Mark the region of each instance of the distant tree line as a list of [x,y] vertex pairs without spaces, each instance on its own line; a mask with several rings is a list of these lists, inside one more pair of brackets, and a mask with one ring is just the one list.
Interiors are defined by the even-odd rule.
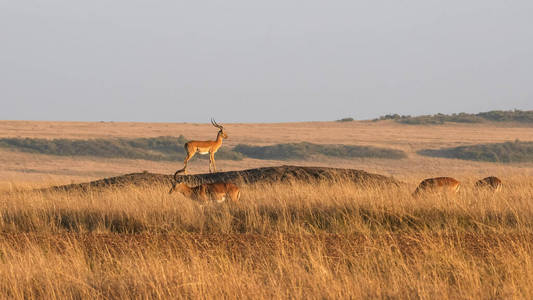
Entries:
[[451,158],[476,161],[499,162],[504,163],[527,162],[533,162],[533,142],[524,142],[517,140],[512,142],[484,144],[437,149],[427,149],[418,151],[418,153],[425,156]]
[[[62,156],[88,156],[112,158],[144,159],[158,161],[182,161],[185,156],[184,144],[188,141],[182,136],[176,137],[164,136],[162,137],[126,139],[90,139],[86,140],[66,139],[11,138],[0,138],[0,147],[26,152]],[[305,160],[317,156],[352,158],[361,157],[399,159],[406,157],[405,153],[399,150],[365,146],[339,145],[322,145],[303,142],[299,143],[281,144],[266,146],[256,146],[241,144],[231,149],[223,147],[216,153],[216,159],[223,160],[241,160],[246,157],[269,160]],[[196,155],[206,160],[207,156]]]
[[399,123],[416,125],[423,124],[442,124],[446,122],[465,123],[497,122],[510,122],[533,123],[533,111],[512,110],[504,111],[494,110],[496,111],[483,112],[475,114],[462,113],[446,114],[441,114],[416,116],[393,114],[384,115],[372,121],[387,120],[394,120]]

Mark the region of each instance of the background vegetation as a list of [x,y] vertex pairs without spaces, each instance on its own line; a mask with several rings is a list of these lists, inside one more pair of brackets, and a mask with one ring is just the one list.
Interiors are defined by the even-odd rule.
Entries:
[[394,120],[400,123],[416,125],[423,124],[442,124],[446,122],[465,123],[498,122],[510,122],[533,123],[533,111],[512,110],[508,111],[495,111],[483,112],[475,114],[461,113],[455,113],[450,115],[446,114],[441,114],[416,116],[393,114],[386,115],[374,120],[374,121],[383,120]]
[[290,143],[265,146],[255,146],[240,144],[236,146],[233,150],[246,156],[253,158],[262,159],[285,160],[305,160],[313,157],[319,155],[330,157],[336,157],[353,158],[358,157],[377,158],[398,159],[405,158],[406,154],[400,150],[390,149],[368,146],[338,145],[327,145],[302,142],[300,143]]
[[342,118],[335,121],[337,122],[350,122],[354,121],[354,118],[352,117],[345,117],[347,118]]
[[[185,155],[184,144],[187,140],[183,136],[177,137],[168,137],[121,139],[93,139],[87,140],[65,139],[8,138],[0,138],[0,146],[25,152],[64,156],[87,156],[154,160],[181,161]],[[405,153],[400,150],[389,149],[367,146],[331,145],[323,145],[308,143],[292,143],[267,146],[254,146],[241,144],[232,149],[222,147],[217,153],[216,158],[220,160],[240,160],[246,157],[261,159],[287,160],[292,159],[305,160],[318,155],[333,157],[343,157],[347,158],[362,157],[398,159],[406,157]],[[206,159],[206,156],[197,156]]]
[[513,142],[497,143],[475,145],[454,147],[452,148],[430,149],[421,150],[417,152],[422,155],[435,157],[454,158],[466,160],[496,162],[509,163],[522,162],[533,162],[533,142],[524,142],[517,140]]
[[[177,138],[168,136],[151,138],[119,139],[91,139],[87,140],[67,139],[47,139],[25,138],[4,138],[0,139],[0,147],[5,147],[25,152],[65,156],[90,156],[112,158],[121,158],[155,160],[180,161],[184,159],[185,155],[184,145],[187,140],[182,135]],[[244,156],[234,151],[222,148],[217,153],[217,159],[226,160],[241,160]],[[208,157],[197,156],[206,159]]]

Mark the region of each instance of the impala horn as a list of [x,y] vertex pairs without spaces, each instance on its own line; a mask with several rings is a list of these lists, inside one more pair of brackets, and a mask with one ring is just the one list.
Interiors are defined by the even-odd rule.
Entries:
[[222,130],[223,128],[223,126],[222,126],[217,123],[216,122],[212,117],[211,120],[212,125]]

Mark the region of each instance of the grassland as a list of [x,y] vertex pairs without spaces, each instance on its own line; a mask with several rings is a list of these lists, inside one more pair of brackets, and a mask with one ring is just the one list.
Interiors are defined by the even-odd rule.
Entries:
[[[69,298],[112,299],[135,298],[371,298],[530,299],[533,295],[533,168],[531,163],[501,164],[419,156],[417,150],[533,139],[531,127],[514,124],[453,124],[421,126],[403,125],[392,121],[366,122],[343,122],[279,124],[227,124],[229,138],[222,147],[233,147],[242,143],[261,146],[281,143],[304,142],[372,146],[398,149],[407,153],[407,159],[393,160],[372,158],[328,159],[298,163],[304,165],[347,167],[393,176],[406,183],[402,186],[383,188],[358,186],[339,180],[315,183],[260,185],[243,185],[241,202],[204,206],[178,195],[168,195],[168,185],[134,186],[84,192],[34,192],[33,188],[100,178],[111,175],[144,170],[170,174],[182,165],[176,163],[110,158],[74,158],[0,150],[0,296],[18,299],[39,298],[60,299]],[[16,122],[1,121],[0,137],[65,138],[75,139],[104,138],[138,138],[186,134],[199,139],[214,139],[216,133],[209,124],[182,124]],[[452,176],[464,183],[459,195],[429,194],[419,198],[410,197],[419,180],[431,176]],[[217,167],[227,170],[293,163],[245,158],[241,161],[217,161]],[[504,190],[499,193],[473,189],[473,181],[488,175],[496,175],[504,180]],[[207,162],[198,160],[190,164],[192,172],[207,171]]]
[[[341,144],[403,150],[408,158],[397,160],[370,158],[323,158],[312,161],[299,161],[263,160],[246,158],[241,161],[217,160],[217,170],[232,170],[286,164],[354,168],[405,179],[420,180],[425,177],[446,175],[459,177],[495,175],[504,177],[516,174],[533,175],[533,163],[503,165],[499,164],[422,156],[416,152],[423,149],[435,149],[477,144],[497,143],[517,140],[533,142],[533,131],[530,125],[505,123],[489,124],[455,124],[416,126],[399,124],[393,121],[367,122],[325,122],[258,124],[225,124],[229,137],[222,146],[229,149],[239,144],[262,146],[274,144],[308,142],[318,144]],[[181,162],[173,162],[111,158],[78,158],[16,152],[0,148],[0,188],[16,183],[53,184],[80,182],[110,176],[146,170],[153,172],[170,174],[182,166]],[[48,138],[88,139],[109,138],[142,138],[185,135],[197,139],[215,139],[217,130],[209,124],[172,123],[55,122],[0,121],[0,138]],[[208,161],[193,159],[188,168],[192,173],[207,172]]]
[[12,191],[2,196],[0,204],[0,294],[15,298],[174,298],[181,297],[204,298],[236,297],[243,298],[424,298],[531,298],[533,291],[529,283],[533,280],[533,184],[529,177],[507,179],[505,191],[497,194],[475,190],[466,182],[462,193],[456,196],[433,194],[420,198],[411,198],[412,184],[382,189],[356,186],[339,180],[319,183],[242,186],[243,196],[240,203],[202,206],[179,195],[169,196],[165,185],[64,193],[52,192]]

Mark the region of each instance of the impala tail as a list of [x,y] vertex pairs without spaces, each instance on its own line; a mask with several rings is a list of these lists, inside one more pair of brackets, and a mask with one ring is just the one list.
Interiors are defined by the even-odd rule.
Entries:
[[178,175],[181,173],[185,172],[185,168],[183,168],[178,170],[177,170],[174,175],[174,179],[176,183],[178,180]]

